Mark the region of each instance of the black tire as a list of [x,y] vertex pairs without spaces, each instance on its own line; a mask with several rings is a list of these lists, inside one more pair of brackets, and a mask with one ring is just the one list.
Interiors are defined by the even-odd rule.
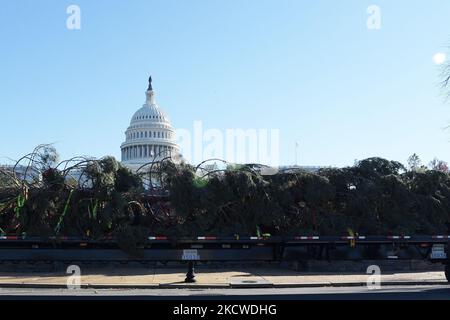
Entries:
[[448,282],[450,283],[450,260],[449,263],[448,262],[445,266],[445,276]]

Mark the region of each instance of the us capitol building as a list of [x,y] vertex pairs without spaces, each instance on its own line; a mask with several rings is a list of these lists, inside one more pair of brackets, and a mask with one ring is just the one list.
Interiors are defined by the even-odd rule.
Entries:
[[146,93],[146,102],[140,109],[135,112],[131,119],[130,124],[125,133],[126,139],[121,145],[121,159],[123,164],[134,171],[138,170],[140,167],[151,162],[155,162],[167,158],[179,157],[179,148],[175,141],[175,131],[171,124],[169,119],[162,109],[157,105],[155,97],[155,92],[152,87],[152,79],[150,76],[149,85]]
[[[146,100],[142,107],[135,112],[131,119],[129,127],[125,130],[125,141],[121,145],[121,162],[127,167],[135,172],[144,165],[160,161],[164,159],[181,160],[180,149],[176,142],[175,131],[168,117],[161,108],[156,104],[155,93],[152,86],[152,79],[150,76],[147,91],[145,92]],[[31,179],[40,173],[36,172],[30,172],[26,166],[15,166],[15,173],[20,177],[27,179]],[[321,168],[316,166],[307,167],[306,166],[280,166],[279,169],[286,171],[295,171],[299,169],[310,172],[314,172]],[[13,166],[0,164],[0,170],[13,171]],[[81,175],[82,171],[78,172],[72,172],[72,177],[79,178],[77,175]]]

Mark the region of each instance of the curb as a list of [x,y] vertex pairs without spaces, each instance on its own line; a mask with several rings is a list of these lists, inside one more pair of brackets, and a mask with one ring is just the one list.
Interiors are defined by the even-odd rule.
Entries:
[[[227,284],[198,284],[192,283],[184,284],[180,283],[174,284],[167,283],[165,284],[160,284],[155,288],[162,289],[229,289],[231,285]],[[140,289],[140,287],[136,287],[136,289]]]
[[[316,283],[283,283],[275,284],[271,283],[259,284],[189,284],[183,284],[179,283],[175,284],[165,283],[158,284],[136,285],[127,284],[123,285],[117,284],[84,284],[80,285],[80,289],[242,289],[265,288],[279,289],[284,288],[307,288],[330,287],[363,287],[367,286],[367,282],[318,282]],[[0,288],[13,288],[46,289],[67,289],[67,285],[59,284],[47,284],[25,283],[0,283]],[[449,283],[445,280],[437,281],[396,281],[382,282],[380,287],[393,286],[418,286],[441,285],[446,285]]]
[[[322,283],[286,283],[274,284],[273,288],[306,288],[329,287],[363,287],[367,286],[367,282],[324,282]],[[389,281],[381,282],[381,287],[396,286],[418,286],[441,285],[448,285],[449,283],[444,280],[437,280],[435,281],[432,280],[428,281]]]

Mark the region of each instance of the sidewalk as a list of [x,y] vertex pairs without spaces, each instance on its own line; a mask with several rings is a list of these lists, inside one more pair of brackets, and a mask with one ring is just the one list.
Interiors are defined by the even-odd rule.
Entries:
[[[288,269],[274,268],[256,268],[235,270],[231,269],[196,269],[196,284],[184,284],[186,269],[160,268],[134,268],[132,269],[117,269],[87,270],[85,274],[81,274],[81,286],[95,288],[175,288],[212,288],[267,287],[277,288],[290,287],[348,286],[357,286],[366,285],[369,275],[362,273],[343,274],[311,273],[302,273]],[[0,273],[0,287],[42,287],[65,288],[70,274],[60,273]],[[418,285],[447,284],[444,273],[439,271],[432,272],[386,273],[381,275],[381,285]]]

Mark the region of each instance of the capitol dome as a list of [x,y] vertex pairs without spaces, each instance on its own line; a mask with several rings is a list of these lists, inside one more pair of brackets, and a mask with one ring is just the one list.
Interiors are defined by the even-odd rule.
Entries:
[[175,141],[175,132],[166,114],[160,109],[155,100],[155,93],[152,87],[152,81],[150,76],[149,82],[149,86],[146,92],[146,102],[139,110],[135,112],[131,119],[130,124],[125,133],[126,138],[125,142],[121,144],[122,158],[122,163],[131,169],[135,171],[145,164],[161,160],[168,157],[173,157],[178,156],[179,148]]
[[157,122],[170,124],[170,122],[166,115],[159,108],[156,104],[148,105],[146,104],[134,114],[130,123],[130,125],[136,124],[142,122],[146,122],[150,120],[152,122]]

